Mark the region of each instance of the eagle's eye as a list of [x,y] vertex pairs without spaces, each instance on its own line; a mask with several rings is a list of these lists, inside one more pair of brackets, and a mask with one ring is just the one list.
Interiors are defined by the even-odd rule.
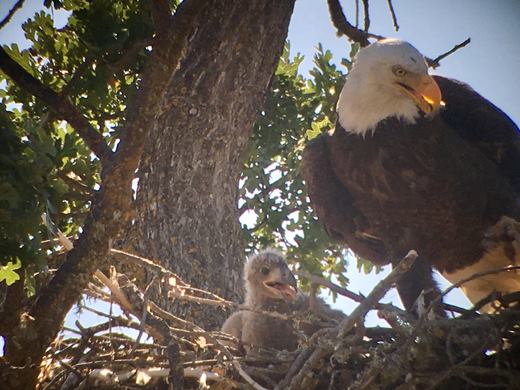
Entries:
[[265,275],[269,274],[270,270],[269,268],[264,266],[264,267],[261,268],[261,272],[264,276]]
[[392,72],[397,76],[400,77],[404,77],[407,73],[405,69],[404,69],[400,66],[397,65],[392,68]]

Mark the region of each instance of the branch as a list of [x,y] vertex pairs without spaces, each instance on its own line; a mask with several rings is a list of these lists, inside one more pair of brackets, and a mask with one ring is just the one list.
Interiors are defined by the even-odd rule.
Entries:
[[300,371],[295,375],[291,381],[290,386],[287,388],[290,390],[297,390],[302,388],[302,383],[308,374],[317,364],[322,358],[328,354],[328,351],[320,347],[317,347],[303,365]]
[[469,281],[485,276],[505,272],[512,272],[520,270],[520,266],[510,266],[506,267],[493,269],[472,274],[468,277],[462,279],[456,283],[452,285],[442,292],[442,296],[444,296],[454,289],[458,288]]
[[[327,0],[329,8],[330,15],[333,23],[336,28],[339,35],[346,35],[348,39],[359,43],[362,47],[366,46],[370,44],[369,38],[384,39],[384,36],[375,35],[359,29],[349,23],[346,17],[338,0]],[[366,19],[367,15],[365,15],[365,25],[367,21]]]
[[393,23],[394,25],[395,31],[398,31],[400,27],[399,26],[397,21],[397,17],[393,6],[392,0],[387,0],[387,2],[392,18]]
[[[337,30],[338,35],[345,35],[350,40],[358,43],[363,47],[370,45],[369,37],[378,40],[384,39],[387,37],[367,32],[370,24],[368,5],[368,0],[363,0],[365,18],[364,23],[364,31],[349,23],[338,0],[327,0],[330,15],[333,23]],[[470,37],[463,42],[455,46],[450,50],[433,59],[425,57],[425,59],[429,66],[434,69],[440,66],[440,61],[453,53],[469,44],[471,40]],[[392,0],[387,0],[388,5],[392,18],[394,28],[398,31],[399,27]]]
[[370,25],[369,8],[369,0],[362,0],[363,5],[364,17],[364,32],[368,32],[369,30]]
[[44,84],[29,73],[8,55],[4,48],[0,46],[0,69],[15,82],[19,86],[46,104],[51,110],[57,114],[59,118],[65,120],[74,128],[94,154],[103,162],[111,157],[112,152],[105,142],[103,137],[96,129],[92,127],[88,120],[72,103],[68,98],[58,93]]
[[8,13],[6,17],[0,22],[0,29],[1,29],[11,20],[14,15],[23,5],[25,1],[26,0],[18,0]]
[[371,310],[393,285],[395,283],[399,280],[401,276],[409,270],[418,256],[417,251],[411,250],[392,271],[386,278],[380,281],[362,303],[356,307],[348,317],[340,323],[338,336],[339,340],[345,338],[355,324],[364,318],[367,313]]
[[429,58],[426,59],[429,66],[433,68],[434,69],[440,66],[440,61],[452,54],[458,50],[466,46],[471,42],[471,38],[467,38],[466,40],[454,46],[453,48],[446,52],[440,55],[433,59],[429,59]]
[[[177,67],[188,45],[188,38],[197,27],[196,19],[204,8],[204,0],[188,0],[180,4],[174,18],[175,22],[162,34],[156,34],[153,52],[144,69],[142,86],[132,105],[128,107],[128,116],[121,141],[110,165],[106,166],[101,188],[93,202],[90,213],[73,250],[68,253],[67,258],[48,285],[41,291],[32,308],[20,321],[18,327],[13,330],[13,337],[6,341],[6,356],[12,365],[27,368],[16,372],[12,371],[5,377],[26,384],[26,388],[33,388],[37,373],[37,368],[45,350],[58,333],[64,317],[81,295],[96,269],[102,268],[106,261],[112,240],[130,220],[132,199],[131,184],[140,159],[150,126],[159,114],[161,107],[161,99],[168,85],[164,81],[169,79]],[[41,83],[31,77],[29,86],[41,95]],[[49,95],[43,94],[44,97],[58,98],[70,109],[70,103],[52,91]]]
[[361,295],[355,293],[341,287],[323,278],[304,270],[298,270],[293,272],[296,276],[302,277],[309,280],[312,284],[318,284],[325,287],[338,294],[346,297],[354,301],[359,303],[363,302],[365,298]]

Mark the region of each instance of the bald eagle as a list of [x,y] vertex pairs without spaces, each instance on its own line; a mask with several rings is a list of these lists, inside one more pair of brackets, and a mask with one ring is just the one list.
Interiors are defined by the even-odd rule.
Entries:
[[[432,275],[432,266],[451,282],[455,283],[475,273],[520,263],[520,134],[518,128],[507,115],[468,86],[458,81],[428,74],[428,67],[422,54],[409,43],[395,39],[384,39],[360,50],[339,97],[335,130],[314,139],[307,145],[302,158],[302,172],[313,207],[329,235],[344,242],[358,255],[379,265],[395,264],[411,249],[417,250],[420,259],[397,286],[404,305],[409,310],[423,290],[432,292],[425,296],[431,301],[438,291]],[[479,278],[463,285],[462,289],[470,301],[475,303],[493,292],[508,293],[520,290],[520,272],[506,272]]]

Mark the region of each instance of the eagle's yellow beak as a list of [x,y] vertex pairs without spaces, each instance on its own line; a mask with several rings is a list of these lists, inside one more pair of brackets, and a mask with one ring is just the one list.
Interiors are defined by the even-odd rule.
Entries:
[[407,83],[397,83],[402,89],[406,93],[415,101],[418,106],[425,114],[429,114],[438,110],[443,105],[441,92],[439,87],[433,78],[429,75],[425,74],[408,81]]

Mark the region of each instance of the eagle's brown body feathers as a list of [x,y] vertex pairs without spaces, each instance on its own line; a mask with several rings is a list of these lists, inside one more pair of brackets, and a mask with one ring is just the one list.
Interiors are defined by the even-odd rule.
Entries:
[[[345,242],[359,255],[377,264],[395,263],[411,249],[417,250],[423,263],[416,266],[422,269],[403,282],[403,289],[412,289],[414,297],[405,299],[405,306],[410,306],[421,289],[435,286],[428,269],[430,264],[442,273],[452,273],[479,261],[493,243],[485,238],[504,215],[520,221],[520,138],[517,127],[499,110],[468,87],[457,82],[436,76],[446,107],[432,118],[419,118],[415,124],[405,124],[395,118],[388,118],[378,124],[371,134],[362,135],[349,133],[338,124],[333,134],[324,134],[309,143],[303,155],[302,173],[312,202],[321,221],[330,235]],[[514,250],[513,239],[505,237],[494,244],[505,246],[500,254],[509,258],[509,265],[520,260],[520,254]]]

